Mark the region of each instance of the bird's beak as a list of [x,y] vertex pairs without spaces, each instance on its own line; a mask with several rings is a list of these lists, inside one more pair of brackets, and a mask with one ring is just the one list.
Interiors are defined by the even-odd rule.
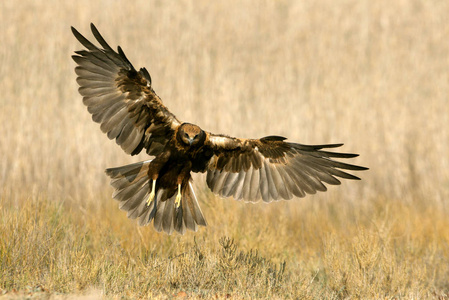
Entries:
[[189,138],[191,137],[188,138],[189,144],[191,146],[194,140],[194,138]]

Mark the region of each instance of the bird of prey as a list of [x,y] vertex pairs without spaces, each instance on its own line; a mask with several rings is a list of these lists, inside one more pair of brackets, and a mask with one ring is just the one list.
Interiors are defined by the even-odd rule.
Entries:
[[153,89],[150,74],[145,68],[135,69],[119,45],[116,53],[91,23],[92,32],[101,47],[97,47],[72,27],[73,35],[86,48],[71,56],[77,65],[75,69],[79,91],[94,122],[99,123],[102,131],[128,154],[135,155],[144,150],[153,159],[120,167],[106,169],[106,174],[111,177],[111,185],[116,189],[112,197],[119,201],[120,209],[125,210],[129,218],[138,220],[138,225],[146,225],[153,221],[155,229],[171,234],[174,230],[182,234],[188,229],[196,232],[198,225],[206,226],[206,221],[200,208],[191,183],[191,172],[207,172],[207,184],[213,193],[238,200],[270,202],[274,200],[289,199],[328,190],[324,184],[339,185],[339,178],[358,180],[359,178],[342,170],[361,171],[367,168],[337,161],[333,158],[354,158],[357,154],[332,152],[325,149],[339,147],[343,144],[306,145],[288,142],[282,136],[269,136],[258,139],[245,139],[207,132],[196,125],[181,121],[170,112]]

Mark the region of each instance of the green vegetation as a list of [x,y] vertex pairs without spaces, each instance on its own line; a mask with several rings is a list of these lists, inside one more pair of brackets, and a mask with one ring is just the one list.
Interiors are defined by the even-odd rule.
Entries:
[[[422,299],[447,299],[449,290],[449,45],[446,41],[449,34],[449,2],[413,0],[396,2],[382,1],[237,1],[213,2],[204,1],[160,2],[81,1],[71,2],[45,1],[5,1],[0,4],[2,43],[0,50],[0,121],[0,298],[49,298],[90,296],[94,298],[189,298]],[[371,168],[359,182],[346,182],[323,193],[289,201],[251,204],[216,197],[206,188],[203,175],[195,176],[195,189],[209,226],[183,236],[159,234],[151,226],[139,227],[117,208],[104,169],[148,158],[143,154],[131,158],[105,136],[91,120],[77,91],[71,54],[80,47],[69,31],[72,24],[88,37],[89,23],[94,22],[112,47],[120,44],[135,67],[146,66],[151,73],[155,90],[178,119],[195,123],[209,131],[244,137],[259,137],[276,133],[305,144],[346,142],[342,150],[362,154],[351,162]]]

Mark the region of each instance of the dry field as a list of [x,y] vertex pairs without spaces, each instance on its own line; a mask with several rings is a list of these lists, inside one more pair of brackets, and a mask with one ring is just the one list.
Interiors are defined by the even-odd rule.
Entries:
[[[449,26],[449,1],[391,0],[260,1],[86,1],[0,1],[0,284],[0,298],[101,298],[190,298],[413,299],[449,299]],[[93,21],[112,46],[119,44],[136,67],[148,67],[156,91],[179,119],[200,125],[205,130],[242,137],[287,136],[292,141],[308,144],[345,142],[343,151],[362,154],[351,162],[369,167],[359,182],[347,182],[324,193],[284,202],[250,204],[216,197],[206,188],[202,175],[195,177],[195,187],[209,226],[184,236],[159,234],[150,227],[139,227],[118,209],[103,169],[146,159],[145,155],[130,157],[104,135],[90,117],[78,94],[71,54],[81,47],[70,32],[71,24],[90,38],[89,23]]]

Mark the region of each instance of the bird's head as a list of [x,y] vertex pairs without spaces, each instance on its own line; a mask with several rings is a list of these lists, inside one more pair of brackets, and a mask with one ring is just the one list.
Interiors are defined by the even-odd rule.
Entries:
[[184,123],[179,127],[177,135],[178,140],[182,142],[185,146],[198,146],[202,144],[204,142],[205,138],[205,132],[199,127],[195,125],[187,123]]

